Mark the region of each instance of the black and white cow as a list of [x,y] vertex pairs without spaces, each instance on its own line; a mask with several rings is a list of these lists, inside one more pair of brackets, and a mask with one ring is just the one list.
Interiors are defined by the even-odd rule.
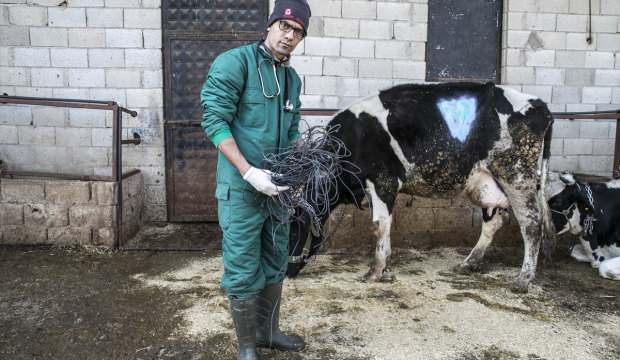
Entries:
[[620,180],[614,180],[603,183],[589,183],[576,181],[572,174],[563,174],[559,177],[565,185],[564,189],[549,200],[554,225],[559,235],[569,232],[579,237],[580,243],[573,247],[571,254],[576,260],[590,263],[593,268],[598,268],[600,276],[610,279],[620,280]]
[[[453,197],[463,190],[471,201],[483,209],[483,224],[479,241],[461,266],[462,270],[468,271],[477,269],[486,250],[503,221],[502,212],[510,207],[519,223],[525,250],[521,272],[517,280],[515,290],[526,292],[530,281],[534,278],[541,241],[549,235],[554,236],[547,204],[543,195],[553,118],[544,102],[535,97],[489,83],[448,83],[444,84],[406,84],[387,89],[357,102],[336,114],[327,126],[338,126],[337,135],[352,153],[349,159],[361,169],[360,181],[347,175],[343,180],[346,186],[338,191],[339,197],[330,207],[334,207],[341,203],[361,203],[362,198],[367,194],[378,239],[375,255],[375,263],[366,276],[368,280],[379,281],[387,268],[391,252],[390,235],[393,209],[398,192],[427,197]],[[309,233],[309,220],[292,224],[288,275],[294,277],[320,246],[321,236],[312,235],[312,243],[308,256],[302,255],[303,246]]]

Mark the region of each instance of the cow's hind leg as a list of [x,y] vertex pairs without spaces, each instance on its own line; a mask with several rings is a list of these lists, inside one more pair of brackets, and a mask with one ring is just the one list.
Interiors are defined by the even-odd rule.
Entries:
[[468,273],[479,270],[482,260],[489,245],[491,244],[495,234],[502,226],[504,222],[504,214],[505,210],[501,208],[483,208],[482,211],[483,220],[481,233],[477,243],[463,263],[458,266],[456,270],[462,273]]
[[542,218],[543,210],[543,206],[538,198],[538,194],[535,181],[523,181],[516,184],[501,183],[503,189],[508,197],[515,217],[518,222],[524,243],[524,257],[521,271],[513,288],[514,292],[527,292],[529,283],[534,279],[537,266],[538,256],[543,236]]
[[[391,276],[385,272],[389,264],[389,258],[391,254],[391,246],[390,233],[392,221],[392,216],[391,212],[393,205],[388,205],[379,195],[377,187],[371,181],[367,180],[367,189],[371,198],[372,218],[375,229],[375,234],[377,238],[377,243],[375,251],[374,265],[364,277],[364,280],[371,281],[390,280]],[[396,194],[388,194],[395,197]]]

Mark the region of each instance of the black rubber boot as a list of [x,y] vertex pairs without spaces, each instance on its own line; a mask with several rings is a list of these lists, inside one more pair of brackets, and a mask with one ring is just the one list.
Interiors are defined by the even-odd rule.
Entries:
[[239,346],[237,357],[237,360],[255,360],[259,359],[256,349],[256,295],[248,299],[244,299],[230,298],[230,308],[233,319]]
[[264,347],[277,349],[283,351],[300,351],[304,349],[305,345],[303,338],[296,336],[288,336],[283,334],[279,328],[279,315],[282,291],[282,283],[267,285],[260,294],[257,299],[257,315],[256,342],[258,347]]

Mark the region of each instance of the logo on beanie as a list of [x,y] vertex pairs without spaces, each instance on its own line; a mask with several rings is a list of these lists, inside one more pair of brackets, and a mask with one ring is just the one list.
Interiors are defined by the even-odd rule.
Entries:
[[292,13],[291,9],[289,8],[287,8],[284,13],[284,15],[291,15]]

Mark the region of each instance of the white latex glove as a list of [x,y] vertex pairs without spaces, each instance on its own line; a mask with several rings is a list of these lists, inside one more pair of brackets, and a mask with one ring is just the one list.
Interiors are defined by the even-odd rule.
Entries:
[[271,177],[272,173],[268,170],[258,169],[254,167],[250,167],[243,176],[243,179],[249,183],[257,190],[269,196],[274,196],[280,193],[289,189],[289,186],[277,186],[271,181]]

